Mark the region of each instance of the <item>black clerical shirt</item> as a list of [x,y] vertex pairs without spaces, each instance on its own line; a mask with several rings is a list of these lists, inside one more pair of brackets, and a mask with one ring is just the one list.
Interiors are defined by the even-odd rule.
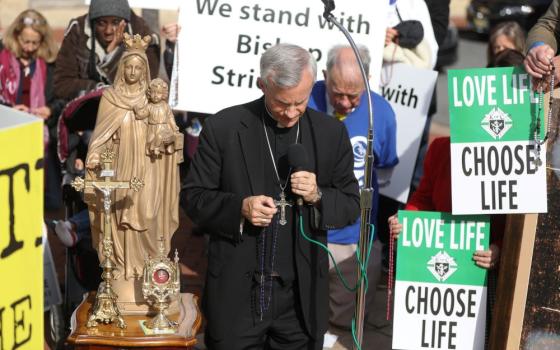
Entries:
[[[288,128],[277,127],[277,122],[265,111],[264,119],[270,144],[270,150],[265,136],[264,154],[265,164],[265,194],[276,200],[280,200],[281,186],[286,185],[285,189],[286,199],[292,203],[292,207],[286,207],[286,215],[287,223],[280,226],[280,208],[266,231],[267,237],[265,255],[267,264],[266,273],[272,267],[274,273],[279,274],[283,283],[292,283],[296,277],[294,254],[294,244],[297,231],[295,196],[291,191],[291,186],[289,178],[292,173],[288,162],[287,155],[289,146],[295,143],[298,132],[298,125]],[[279,183],[271,158],[272,151],[280,179]],[[277,236],[276,242],[274,242],[275,229]],[[298,137],[301,138],[301,129]]]

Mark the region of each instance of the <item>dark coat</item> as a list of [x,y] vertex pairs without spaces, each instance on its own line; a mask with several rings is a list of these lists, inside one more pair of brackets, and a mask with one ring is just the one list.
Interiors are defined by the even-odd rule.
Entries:
[[[256,258],[256,238],[261,230],[245,221],[242,235],[240,229],[242,200],[248,196],[264,194],[265,184],[263,176],[266,165],[266,150],[261,118],[264,112],[264,98],[226,109],[207,119],[201,135],[201,139],[187,178],[187,212],[193,221],[210,234],[208,271],[203,306],[208,323],[207,331],[214,339],[218,340],[236,331],[236,319],[242,307],[249,308],[253,272],[257,269]],[[323,194],[319,209],[304,204],[304,231],[312,238],[326,244],[326,230],[345,226],[354,222],[359,214],[359,199],[358,184],[353,172],[353,154],[347,133],[342,123],[321,113],[308,108],[301,119],[301,143],[306,149],[311,166]],[[298,232],[294,252],[297,275],[297,283],[304,321],[308,333],[315,338],[324,334],[327,329],[328,313],[328,257],[325,251],[305,240]]]
[[545,14],[540,17],[535,25],[529,31],[526,43],[527,51],[537,42],[543,42],[548,45],[557,53],[559,47],[558,43],[560,39],[560,33],[558,29],[560,17],[560,0],[553,0]]
[[53,79],[55,67],[54,64],[47,64],[47,77],[45,93],[45,98],[47,105],[51,110],[51,116],[47,119],[46,124],[49,129],[49,135],[52,143],[58,139],[57,134],[57,127],[59,118],[63,108],[64,108],[65,103],[64,99],[56,98],[53,91]]
[[[95,88],[98,83],[103,83],[103,81],[90,76],[88,70],[88,64],[90,57],[90,53],[92,29],[86,25],[87,15],[83,15],[71,21],[65,33],[64,39],[57,57],[54,79],[54,91],[57,97],[69,100]],[[151,79],[157,78],[159,74],[160,58],[160,49],[159,36],[152,31],[144,20],[131,12],[131,16],[127,31],[133,34],[148,35],[152,36],[152,41],[146,52],[150,68]],[[120,58],[125,50],[122,45],[110,60],[102,65],[98,63],[100,69],[107,78],[107,83],[112,83],[115,76]]]
[[439,47],[441,47],[446,37],[449,23],[449,12],[450,0],[425,0],[429,11],[432,25],[435,37]]

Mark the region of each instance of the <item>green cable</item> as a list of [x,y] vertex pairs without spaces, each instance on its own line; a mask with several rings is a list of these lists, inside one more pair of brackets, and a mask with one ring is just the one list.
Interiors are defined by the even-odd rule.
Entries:
[[[366,266],[368,266],[371,255],[372,244],[374,235],[374,226],[371,224],[369,224],[370,228],[370,231],[371,239],[369,243],[368,251],[366,259]],[[352,320],[351,325],[351,329],[353,341],[356,346],[357,350],[361,350],[361,347],[359,343],[356,335],[355,322],[355,314]],[[365,292],[366,294],[369,286],[369,285],[370,284],[366,283],[365,286]],[[357,251],[357,255],[359,259],[359,251]],[[367,282],[367,277],[366,276],[366,280]]]
[[355,322],[355,318],[353,318],[352,321],[352,335],[354,343],[356,346],[357,350],[361,350],[361,347],[356,336]]
[[[308,241],[317,245],[327,252],[330,258],[333,263],[338,276],[344,287],[351,292],[355,292],[364,279],[367,291],[368,286],[367,273],[367,264],[365,265],[361,262],[359,251],[359,246],[356,251],[356,255],[361,274],[359,279],[354,287],[350,287],[347,281],[343,277],[333,256],[327,246],[320,242],[313,239],[306,235],[303,226],[303,219],[300,214],[300,231],[303,237]],[[373,229],[373,225],[369,225],[371,226],[370,242],[368,249],[368,255],[366,260],[366,264],[368,262],[374,236]]]
[[[334,258],[327,246],[320,242],[313,239],[306,235],[303,226],[303,219],[300,214],[300,231],[303,237],[308,241],[317,245],[327,252],[330,258],[333,263],[339,279],[348,291],[355,292],[363,279],[365,283],[365,292],[366,294],[369,286],[367,275],[367,266],[368,266],[374,239],[374,224],[368,224],[370,227],[370,240],[368,245],[367,255],[363,264],[360,255],[359,245],[356,250],[356,256],[357,262],[360,268],[361,274],[359,279],[354,287],[349,287],[347,282],[342,275]],[[357,339],[355,325],[355,315],[353,318],[351,327],[353,340],[358,350],[362,349]]]

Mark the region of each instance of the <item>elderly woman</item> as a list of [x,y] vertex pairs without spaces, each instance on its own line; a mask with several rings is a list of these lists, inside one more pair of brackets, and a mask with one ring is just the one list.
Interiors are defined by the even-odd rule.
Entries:
[[54,98],[52,86],[54,68],[53,63],[56,57],[58,49],[52,37],[52,32],[45,18],[37,11],[30,9],[20,13],[6,31],[3,40],[4,47],[0,52],[0,104],[6,105],[21,111],[29,113],[45,120],[45,148],[47,161],[46,172],[46,186],[45,199],[47,208],[54,208],[60,205],[61,196],[59,191],[60,179],[54,148],[49,146],[49,138],[51,146],[55,145],[57,119],[64,105],[63,101]]
[[50,94],[52,90],[50,84],[52,80],[52,66],[57,54],[57,48],[52,37],[51,30],[46,20],[39,12],[30,9],[21,13],[10,26],[7,30],[4,39],[4,48],[0,53],[0,103],[30,113],[47,120],[56,112],[60,112],[60,105],[53,106],[53,100]]

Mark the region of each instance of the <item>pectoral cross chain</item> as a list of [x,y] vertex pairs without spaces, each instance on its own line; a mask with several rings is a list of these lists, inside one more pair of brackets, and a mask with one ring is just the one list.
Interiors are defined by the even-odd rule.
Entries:
[[287,198],[283,190],[280,194],[280,200],[274,200],[274,202],[275,206],[280,208],[280,219],[279,221],[280,225],[284,225],[287,223],[286,216],[286,207],[292,207],[293,203],[291,201],[287,201],[286,199]]

